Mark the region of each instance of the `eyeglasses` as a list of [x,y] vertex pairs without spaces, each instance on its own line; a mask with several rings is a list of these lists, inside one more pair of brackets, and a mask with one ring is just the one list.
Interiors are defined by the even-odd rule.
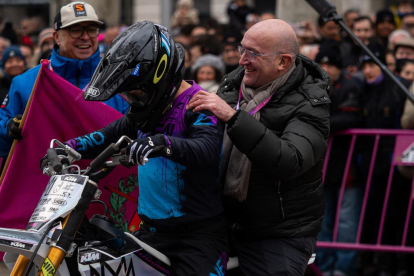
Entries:
[[247,58],[250,62],[253,62],[256,57],[259,56],[276,55],[284,54],[280,52],[274,53],[255,53],[250,50],[247,50],[243,48],[243,47],[239,45],[238,48],[238,50],[241,56],[245,53]]
[[74,26],[70,28],[68,30],[71,37],[72,38],[76,39],[82,37],[84,33],[84,31],[86,31],[89,37],[92,38],[96,38],[99,34],[99,28],[95,26],[84,26],[86,27],[80,26]]

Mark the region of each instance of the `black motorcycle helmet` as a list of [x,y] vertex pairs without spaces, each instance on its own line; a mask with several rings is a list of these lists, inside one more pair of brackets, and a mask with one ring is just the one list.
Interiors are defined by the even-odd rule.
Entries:
[[183,46],[174,42],[169,32],[165,27],[146,21],[142,21],[131,26],[117,37],[111,44],[97,68],[84,95],[84,99],[90,101],[105,101],[119,93],[129,103],[130,107],[126,116],[136,127],[145,132],[152,131],[163,114],[167,111],[181,84],[184,72],[184,58],[185,52]]

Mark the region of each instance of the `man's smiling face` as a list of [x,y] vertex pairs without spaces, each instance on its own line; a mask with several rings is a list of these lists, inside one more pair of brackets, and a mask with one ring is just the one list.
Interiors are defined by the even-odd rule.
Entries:
[[[59,47],[60,52],[58,53],[62,56],[73,59],[85,60],[91,56],[97,51],[98,47],[98,42],[97,37],[93,38],[90,37],[87,32],[88,28],[92,29],[97,27],[97,25],[91,22],[83,22],[76,24],[60,30],[54,33],[55,40]],[[82,35],[78,38],[72,38],[70,32],[71,29],[75,29],[80,27],[84,29]]]
[[[246,53],[241,55],[239,62],[240,65],[244,66],[245,72],[243,82],[246,86],[251,88],[256,89],[272,81],[277,78],[277,64],[276,62],[277,56],[272,55],[266,56],[258,56],[252,61],[248,60]],[[266,41],[262,33],[257,34],[250,32],[246,32],[245,36],[241,42],[242,47],[255,53],[271,53],[276,49],[270,42]]]

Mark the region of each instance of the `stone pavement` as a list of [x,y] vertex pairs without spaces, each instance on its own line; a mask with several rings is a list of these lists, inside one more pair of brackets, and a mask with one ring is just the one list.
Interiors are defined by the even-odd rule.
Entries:
[[0,276],[7,276],[11,273],[10,272],[7,268],[5,264],[2,262],[0,262]]

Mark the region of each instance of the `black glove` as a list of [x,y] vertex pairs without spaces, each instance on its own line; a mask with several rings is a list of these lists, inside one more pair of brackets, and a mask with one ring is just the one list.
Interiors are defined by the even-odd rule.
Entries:
[[[67,158],[68,156],[68,155],[64,149],[60,148],[55,148],[57,156],[61,158]],[[43,173],[45,167],[48,163],[49,161],[47,155],[47,154],[41,159],[40,160],[40,168]]]
[[159,134],[156,135],[134,140],[131,144],[127,146],[125,153],[126,160],[130,163],[134,164],[145,165],[147,159],[151,153],[150,157],[169,156],[171,155],[171,147],[169,139],[166,136]]
[[22,116],[22,115],[18,114],[20,115],[16,115],[13,119],[9,121],[8,128],[8,136],[12,139],[21,140],[22,138],[21,133],[22,129],[19,128],[20,123]]

